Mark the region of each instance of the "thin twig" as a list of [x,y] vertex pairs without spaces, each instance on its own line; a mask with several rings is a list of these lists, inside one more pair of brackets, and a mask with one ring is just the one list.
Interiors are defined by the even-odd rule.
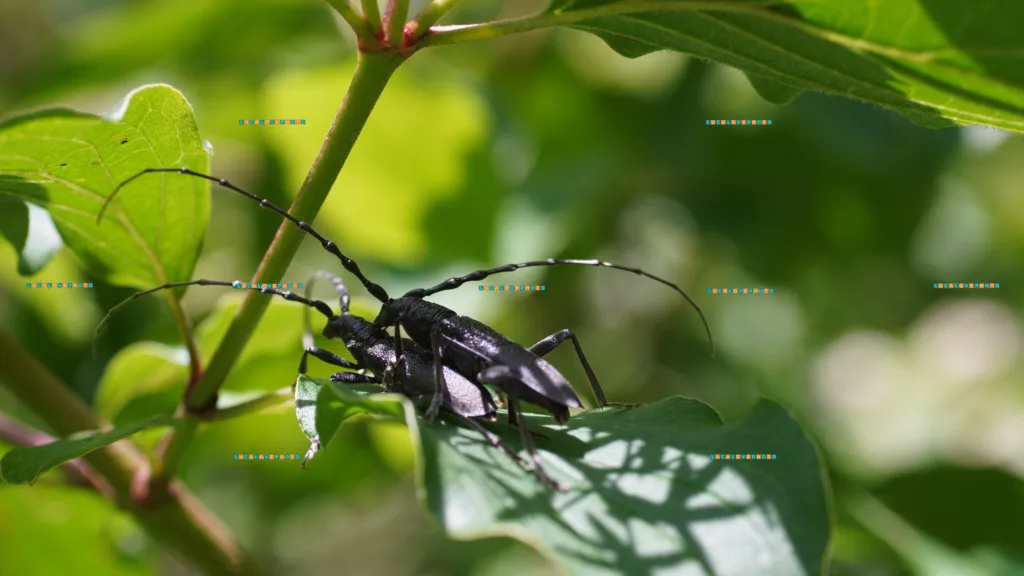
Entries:
[[362,0],[363,14],[374,36],[378,39],[383,39],[382,22],[378,4],[378,0]]
[[377,46],[377,40],[373,31],[367,21],[360,15],[358,11],[350,2],[350,0],[326,0],[330,6],[334,8],[350,27],[356,35],[361,44],[365,46]]
[[[245,554],[226,527],[177,481],[172,482],[168,490],[169,499],[155,507],[148,507],[131,498],[133,479],[147,471],[146,459],[128,442],[116,442],[106,447],[89,453],[84,458],[95,471],[101,474],[114,491],[117,504],[134,515],[141,526],[154,538],[209,576],[258,576],[266,573],[261,565]],[[56,433],[63,437],[82,431],[103,429],[107,427],[84,402],[5,331],[0,331],[0,379],[24,405],[41,418]]]
[[385,25],[387,29],[387,33],[386,38],[389,45],[395,48],[399,48],[403,46],[405,25],[408,14],[409,0],[389,0],[387,6],[385,16]]
[[406,34],[410,37],[410,41],[414,41],[427,33],[429,29],[456,6],[462,0],[432,0],[406,27]]

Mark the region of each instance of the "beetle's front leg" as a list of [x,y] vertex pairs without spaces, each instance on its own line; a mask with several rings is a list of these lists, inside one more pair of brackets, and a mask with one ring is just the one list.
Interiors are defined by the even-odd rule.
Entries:
[[328,364],[353,370],[360,370],[364,367],[359,364],[352,362],[330,351],[312,346],[310,346],[305,349],[300,363],[299,374],[305,374],[307,370],[307,357],[311,355]]
[[398,356],[396,361],[390,363],[385,367],[381,377],[383,385],[387,388],[392,388],[397,381],[399,372],[400,374],[407,362],[405,354]]
[[435,387],[431,402],[424,416],[427,423],[430,423],[437,417],[443,402],[445,388],[443,370],[442,343],[443,336],[437,326],[431,332],[432,349],[434,358]]

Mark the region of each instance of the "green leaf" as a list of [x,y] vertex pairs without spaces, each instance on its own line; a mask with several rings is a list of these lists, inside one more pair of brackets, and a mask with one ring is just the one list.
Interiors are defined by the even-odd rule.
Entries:
[[172,415],[159,415],[131,425],[105,431],[91,431],[81,432],[45,445],[11,450],[0,459],[0,476],[9,483],[14,484],[34,483],[41,474],[65,462],[82,456],[150,427],[169,425],[172,421]]
[[295,386],[295,404],[296,414],[300,428],[311,443],[307,458],[326,447],[342,423],[354,416],[366,413],[372,414],[395,415],[402,410],[401,404],[396,414],[392,404],[368,400],[364,395],[381,391],[381,387],[374,385],[362,385],[354,386],[333,382],[327,379],[310,378],[305,375],[299,374]]
[[[100,414],[117,425],[130,423],[147,417],[172,411],[179,402],[188,378],[188,355],[183,347],[172,347],[154,342],[138,342],[121,349],[106,366],[95,396],[96,407]],[[221,395],[229,392],[274,390],[293,384],[298,361],[302,352],[301,335],[303,306],[275,297],[259,295],[271,299],[267,311],[260,320],[252,340],[241,356]],[[221,290],[225,295],[217,301],[215,309],[196,329],[197,343],[203,363],[207,362],[226,331],[237,310],[242,296],[241,291],[215,287],[200,287],[199,290]]]
[[0,195],[0,232],[14,247],[18,255],[18,273],[23,276],[33,275],[42,270],[63,244],[48,214],[43,210],[11,197]]
[[948,546],[937,539],[921,531],[888,508],[881,501],[866,493],[860,493],[847,498],[845,502],[850,513],[869,530],[890,546],[903,560],[911,573],[923,576],[943,575],[956,576],[985,576],[995,574],[1024,574],[1024,566],[1001,549],[989,547],[978,547],[965,554]]
[[748,73],[747,76],[751,84],[761,97],[767,101],[777,105],[782,105],[790,103],[801,93],[799,90],[783,84],[778,83],[766,77],[756,74]]
[[[105,576],[150,576],[157,573],[160,557],[155,547],[149,543],[128,512],[120,510],[94,493],[75,487],[37,485],[33,487],[0,485],[0,574],[24,576],[50,576],[56,574],[101,574]],[[45,553],[48,549],[60,553]]]
[[301,374],[297,379],[295,387],[295,403],[296,415],[300,428],[310,441],[315,442],[319,439],[316,426],[317,398],[321,388],[321,384]]
[[[694,10],[683,0],[555,0],[541,20],[548,25],[564,24],[599,35],[616,51],[631,58],[662,49],[679,51],[732,66],[760,78],[754,85],[770,101],[801,91],[819,91],[863,100],[898,112],[917,122],[936,127],[958,124],[982,124],[1024,133],[1024,38],[1017,25],[1024,20],[1024,4],[1015,0],[991,0],[981,8],[953,1],[931,0],[892,0],[867,4],[837,0],[810,2],[781,2],[774,0],[738,3],[724,0],[712,9]],[[766,93],[767,81],[775,88]],[[705,8],[715,2],[699,2]]]
[[139,342],[130,345],[119,351],[107,365],[95,395],[95,407],[102,416],[116,424],[125,424],[154,415],[171,411],[180,400],[188,375],[188,356],[183,347],[172,347],[153,342]]
[[[35,314],[41,327],[46,329],[55,343],[79,345],[88,341],[93,334],[98,321],[102,316],[94,300],[95,290],[44,289],[26,288],[26,283],[46,283],[60,280],[67,281],[85,280],[79,262],[68,249],[58,250],[43,269],[34,274],[23,276],[18,275],[19,257],[13,250],[0,245],[0,286]],[[46,214],[45,210],[37,207],[31,210]],[[19,201],[7,198],[22,205]]]
[[[591,411],[575,416],[567,427],[553,425],[549,416],[525,415],[531,429],[547,436],[536,442],[549,475],[571,488],[567,493],[555,493],[543,487],[536,477],[487,444],[476,432],[441,419],[431,425],[413,424],[410,431],[421,450],[421,491],[428,507],[452,537],[469,539],[504,534],[528,543],[559,564],[570,574],[641,574],[688,571],[719,575],[819,574],[822,570],[831,534],[828,494],[818,453],[797,424],[779,405],[763,399],[744,420],[724,425],[713,410],[700,402],[674,397],[638,409]],[[360,398],[357,392],[336,385],[338,396],[369,412],[393,417],[412,409],[408,399]],[[714,453],[775,454],[774,460],[712,460]],[[519,448],[518,433],[504,425],[493,424],[506,444]]]
[[[224,385],[224,390],[273,390],[289,385],[294,382],[299,359],[302,353],[302,315],[305,307],[299,304],[285,301],[279,297],[260,294],[256,297],[268,298],[270,302],[257,327]],[[223,288],[204,287],[203,290],[220,290],[226,294],[217,303],[215,310],[196,330],[197,341],[203,362],[207,363],[222,340],[236,314],[243,297],[243,291]]]
[[128,94],[115,121],[65,110],[50,110],[17,117],[0,126],[0,193],[47,208],[64,241],[84,264],[88,272],[111,283],[143,287],[189,279],[198,256],[209,216],[208,181],[171,174],[155,174],[142,177],[122,190],[100,225],[95,224],[99,209],[118,183],[146,168],[184,166],[203,172],[208,171],[209,161],[200,139],[192,108],[180,92],[165,84],[142,87]]

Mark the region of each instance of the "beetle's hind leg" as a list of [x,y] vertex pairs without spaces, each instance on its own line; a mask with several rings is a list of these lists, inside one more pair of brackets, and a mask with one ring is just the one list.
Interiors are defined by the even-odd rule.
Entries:
[[511,448],[502,442],[499,436],[478,422],[470,418],[457,414],[452,413],[459,421],[475,430],[482,435],[491,446],[501,451],[518,464],[528,469],[526,462]]
[[[567,487],[550,478],[546,472],[541,462],[533,442],[532,434],[528,429],[524,421],[521,421],[518,426],[522,437],[523,444],[533,463],[533,471],[545,486],[558,491],[568,491]],[[509,395],[508,399],[509,413],[520,413],[518,401],[514,396]]]
[[566,340],[571,339],[579,360],[585,372],[593,391],[599,407],[636,408],[640,404],[631,404],[616,402],[608,402],[594,372],[588,362],[576,336],[570,329],[563,329],[541,340],[529,348],[531,352],[541,357],[551,352]]

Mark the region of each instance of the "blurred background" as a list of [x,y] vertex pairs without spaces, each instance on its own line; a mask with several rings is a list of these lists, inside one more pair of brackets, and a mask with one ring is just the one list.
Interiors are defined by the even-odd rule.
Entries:
[[[719,348],[711,359],[698,316],[672,291],[629,274],[588,268],[531,269],[486,280],[494,284],[545,284],[544,293],[481,293],[473,285],[434,298],[527,344],[566,326],[576,331],[611,400],[647,403],[672,394],[700,398],[729,420],[740,419],[761,395],[779,400],[793,412],[822,450],[836,499],[832,574],[998,574],[1024,574],[1024,209],[1024,139],[987,128],[926,130],[877,107],[809,93],[782,107],[762,101],[741,72],[666,52],[627,61],[591,35],[561,29],[426,51],[404,65],[389,85],[316,223],[393,294],[487,266],[548,257],[599,258],[646,269],[682,284],[706,311]],[[129,1],[50,0],[32,3],[0,2],[0,117],[57,104],[99,114],[112,111],[131,88],[150,82],[169,82],[191,99],[216,174],[287,207],[309,168],[352,75],[355,44],[324,3],[313,0]],[[534,551],[509,539],[451,542],[415,501],[411,448],[401,427],[363,422],[348,424],[305,472],[287,463],[234,462],[234,452],[304,452],[306,444],[291,411],[283,410],[208,428],[185,458],[184,479],[246,545],[289,574],[552,574]],[[57,250],[49,265],[26,280],[12,245],[0,242],[0,328],[8,330],[103,414],[116,422],[176,404],[187,369],[169,314],[158,298],[139,300],[114,320],[93,359],[89,343],[99,318],[133,289],[97,284],[93,291],[28,291],[24,281],[91,280],[57,236],[44,211],[32,209],[31,232],[41,255]],[[0,574],[188,574],[123,516],[84,490],[61,486],[55,473],[31,488],[0,486]],[[254,204],[215,190],[211,224],[194,278],[250,279],[280,220]],[[225,389],[237,392],[278,389],[294,382],[301,334],[300,308],[273,304]],[[225,331],[240,295],[216,288],[192,288],[185,300],[207,355]],[[466,2],[448,21],[466,22],[540,10],[544,2],[515,2],[514,13],[489,0]],[[283,281],[303,283],[314,269],[342,270],[315,242],[307,242]],[[576,384],[587,382],[570,347],[553,354],[554,363]],[[774,287],[772,296],[710,295],[709,287]],[[0,410],[20,420],[43,427],[0,388]],[[999,290],[936,290],[935,282],[999,282]],[[305,118],[305,126],[239,126],[248,118]],[[771,127],[710,127],[710,119],[772,119]],[[358,310],[372,318],[377,305],[355,286]]]

